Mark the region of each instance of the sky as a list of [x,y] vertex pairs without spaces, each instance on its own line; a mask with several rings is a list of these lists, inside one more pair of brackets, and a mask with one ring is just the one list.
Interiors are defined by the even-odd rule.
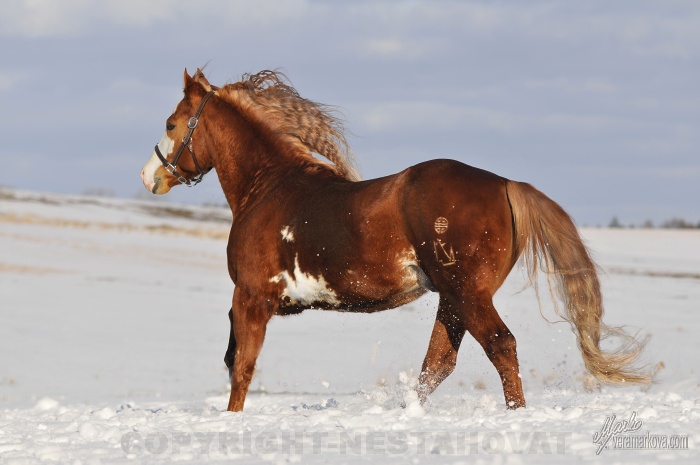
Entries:
[[[200,0],[4,0],[0,24],[0,186],[61,193],[101,192],[129,198],[150,196],[141,183],[140,171],[162,134],[167,117],[182,95],[182,73],[205,65],[210,83],[217,85],[238,81],[243,73],[271,69],[283,70],[302,96],[337,107],[341,111],[364,179],[383,176],[432,158],[452,158],[515,180],[530,182],[563,206],[579,225],[607,225],[615,215],[624,224],[658,223],[676,216],[700,222],[700,2],[692,1],[429,1],[314,1],[310,0],[236,1]],[[224,203],[216,175],[194,188],[179,187],[167,194],[167,202]]]

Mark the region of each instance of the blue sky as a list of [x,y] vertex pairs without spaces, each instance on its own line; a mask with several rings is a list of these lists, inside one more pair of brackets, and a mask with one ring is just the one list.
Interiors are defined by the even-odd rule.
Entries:
[[[4,0],[0,26],[0,162],[0,185],[33,190],[74,193],[103,188],[125,198],[144,194],[139,172],[162,134],[166,117],[181,97],[182,71],[207,64],[207,74],[213,85],[236,81],[245,72],[281,68],[303,96],[341,108],[364,179],[386,175],[427,159],[453,158],[513,179],[530,182],[564,206],[581,225],[607,224],[615,214],[625,223],[658,222],[676,216],[699,222],[700,169],[700,3],[692,1],[480,2],[430,1],[316,1]],[[211,175],[199,187],[174,189],[167,197],[176,202],[223,202],[216,177]]]

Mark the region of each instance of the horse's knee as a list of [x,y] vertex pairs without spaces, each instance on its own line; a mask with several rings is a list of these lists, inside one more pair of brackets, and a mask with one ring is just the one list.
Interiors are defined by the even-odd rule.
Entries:
[[254,361],[251,363],[246,363],[244,362],[234,366],[231,370],[232,377],[232,381],[235,381],[236,384],[240,386],[248,386],[252,379],[255,369],[255,363]]

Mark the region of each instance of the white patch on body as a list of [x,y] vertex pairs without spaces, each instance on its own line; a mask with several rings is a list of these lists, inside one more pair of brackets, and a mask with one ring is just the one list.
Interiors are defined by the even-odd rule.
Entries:
[[[151,156],[142,170],[141,175],[144,186],[151,192],[155,184],[155,172],[162,164],[160,160],[157,156],[154,150]],[[159,149],[162,155],[167,158],[172,153],[174,146],[174,141],[168,136],[166,131],[158,144]]]
[[290,226],[285,226],[281,231],[282,239],[288,242],[292,242],[294,241],[294,237],[293,233],[289,227]]
[[288,297],[293,304],[309,305],[314,303],[323,302],[335,305],[340,303],[335,292],[329,288],[327,283],[321,274],[317,279],[309,274],[303,273],[299,268],[298,254],[295,259],[295,266],[292,275],[286,270],[271,278],[270,282],[277,283],[284,281],[286,287],[282,293],[282,297]]

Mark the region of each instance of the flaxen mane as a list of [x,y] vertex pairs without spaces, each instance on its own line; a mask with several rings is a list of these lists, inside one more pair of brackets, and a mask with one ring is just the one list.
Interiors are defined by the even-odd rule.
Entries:
[[218,90],[219,95],[247,111],[260,122],[268,125],[291,144],[304,147],[306,152],[313,152],[324,157],[333,163],[332,168],[340,175],[349,180],[358,181],[360,177],[355,167],[354,158],[345,137],[342,122],[333,115],[329,107],[301,97],[293,87],[286,83],[286,77],[282,73],[266,70],[252,75],[246,74],[240,82],[226,85]]

